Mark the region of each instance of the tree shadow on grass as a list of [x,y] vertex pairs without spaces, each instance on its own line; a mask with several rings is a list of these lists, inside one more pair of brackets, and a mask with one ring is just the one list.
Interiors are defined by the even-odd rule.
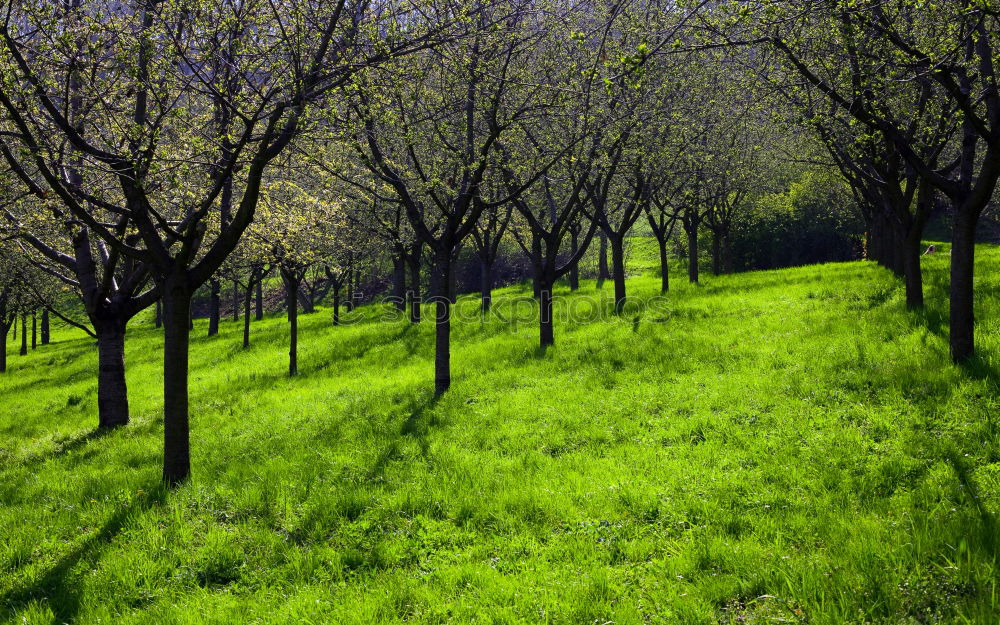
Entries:
[[437,424],[436,420],[426,418],[427,413],[439,403],[441,397],[436,395],[425,400],[414,402],[411,406],[410,414],[401,424],[398,438],[391,440],[379,454],[367,476],[368,481],[375,480],[383,476],[388,465],[401,457],[399,449],[399,440],[404,437],[410,437],[417,441],[424,459],[429,455],[429,444],[427,437],[431,426]]
[[1000,390],[1000,371],[983,352],[983,348],[980,347],[972,357],[961,365],[966,375],[973,379],[986,382],[989,387],[995,391]]
[[97,532],[90,535],[55,563],[53,567],[35,581],[21,588],[15,588],[0,597],[0,615],[13,619],[17,613],[36,601],[44,601],[52,610],[56,623],[69,623],[75,620],[80,610],[83,587],[72,579],[74,570],[83,562],[90,568],[95,567],[101,555],[126,526],[130,518],[137,514],[161,505],[166,501],[167,487],[157,482],[128,502],[119,506]]
[[31,454],[16,463],[24,467],[34,467],[51,459],[57,459],[84,447],[94,441],[99,441],[122,429],[118,428],[97,428],[92,430],[80,432],[58,442],[53,450],[43,453]]
[[954,470],[965,494],[975,507],[981,521],[977,528],[970,528],[966,535],[967,543],[970,548],[977,548],[981,550],[991,559],[995,559],[997,555],[998,539],[998,526],[996,517],[983,505],[983,498],[976,483],[972,478],[969,468],[956,451],[952,450],[946,454],[947,460]]

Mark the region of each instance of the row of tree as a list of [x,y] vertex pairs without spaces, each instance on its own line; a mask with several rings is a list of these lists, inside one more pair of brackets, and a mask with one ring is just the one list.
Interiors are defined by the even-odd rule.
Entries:
[[[867,255],[905,276],[909,306],[922,305],[918,248],[929,214],[944,197],[955,217],[951,307],[951,352],[958,362],[973,356],[972,245],[977,219],[997,188],[1000,108],[992,64],[998,13],[979,1],[938,6],[823,1],[539,2],[524,0],[331,0],[327,1],[67,0],[55,3],[6,2],[0,33],[0,154],[7,169],[1,191],[5,257],[76,292],[99,348],[99,423],[113,427],[129,420],[123,347],[128,321],[154,303],[164,335],[164,480],[174,484],[189,477],[188,349],[195,292],[208,285],[210,334],[218,332],[222,284],[230,282],[244,309],[244,345],[249,345],[251,301],[271,272],[281,275],[290,325],[289,374],[296,375],[297,314],[332,292],[337,323],[342,291],[357,288],[362,268],[387,263],[394,303],[417,324],[423,301],[435,307],[435,394],[451,386],[450,325],[458,257],[471,248],[480,266],[483,312],[489,311],[495,264],[502,246],[515,244],[529,259],[539,307],[539,341],[543,348],[555,344],[551,295],[558,279],[578,286],[580,260],[597,240],[601,279],[613,278],[615,312],[627,305],[626,238],[642,227],[659,242],[663,292],[669,290],[668,249],[679,236],[688,255],[689,281],[698,282],[700,240],[707,231],[716,274],[735,268],[733,236],[742,214],[764,196],[790,192],[789,163],[807,162],[837,169],[866,223]],[[429,271],[430,297],[421,292],[424,271]]]

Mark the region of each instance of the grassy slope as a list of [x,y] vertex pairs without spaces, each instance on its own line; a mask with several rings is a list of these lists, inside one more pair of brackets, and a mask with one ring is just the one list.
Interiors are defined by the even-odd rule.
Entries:
[[[928,259],[930,309],[919,316],[903,313],[901,286],[885,272],[860,262],[706,279],[703,287],[677,286],[665,300],[655,299],[659,278],[648,274],[628,281],[644,308],[623,318],[557,323],[557,347],[540,354],[527,291],[515,288],[497,294],[503,312],[522,311],[521,322],[475,321],[475,297],[459,304],[471,319],[454,324],[454,388],[437,403],[431,397],[432,326],[377,320],[383,309],[360,308],[353,325],[332,329],[327,311],[303,318],[300,378],[286,379],[285,323],[277,317],[255,324],[252,350],[239,349],[240,324],[224,323],[221,337],[194,341],[192,357],[193,483],[169,494],[160,489],[160,337],[145,318],[129,327],[128,368],[134,424],[102,438],[90,434],[96,420],[95,354],[90,341],[57,334],[58,343],[20,359],[0,382],[0,620],[19,623],[363,623],[380,622],[713,623],[760,622],[859,623],[992,622],[999,608],[996,515],[1000,506],[1000,440],[997,387],[1000,362],[1000,249],[980,253],[980,361],[967,371],[948,364],[944,302],[947,255]],[[561,304],[582,314],[610,308],[610,285],[597,292],[592,283]],[[649,254],[639,249],[631,258],[640,267]]]

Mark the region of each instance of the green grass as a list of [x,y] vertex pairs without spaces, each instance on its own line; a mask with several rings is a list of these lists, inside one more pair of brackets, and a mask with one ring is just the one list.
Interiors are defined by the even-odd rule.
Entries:
[[[0,619],[12,623],[678,623],[994,623],[1000,608],[997,515],[1000,511],[1000,277],[1000,250],[983,248],[979,256],[979,359],[967,369],[951,365],[947,354],[946,253],[927,259],[927,311],[906,314],[900,282],[871,264],[851,263],[712,278],[693,288],[676,271],[675,290],[658,300],[659,277],[646,273],[628,280],[636,308],[620,318],[556,323],[556,347],[539,352],[536,326],[526,313],[512,323],[476,320],[474,296],[459,302],[469,319],[454,323],[453,387],[439,402],[432,399],[432,325],[379,320],[385,308],[361,307],[353,325],[331,328],[329,310],[301,318],[300,378],[286,378],[286,325],[280,317],[253,324],[254,347],[240,350],[241,323],[225,322],[217,339],[196,338],[192,346],[193,482],[172,492],[159,487],[161,443],[160,336],[145,317],[130,325],[127,356],[133,424],[105,436],[96,436],[96,357],[92,342],[62,331],[54,344],[23,358],[11,354],[11,371],[0,380]],[[561,290],[560,308],[610,310],[611,284],[599,292],[589,283],[575,296]],[[530,310],[530,291],[518,286],[496,294],[501,311]],[[630,255],[635,267],[650,265],[641,244]]]

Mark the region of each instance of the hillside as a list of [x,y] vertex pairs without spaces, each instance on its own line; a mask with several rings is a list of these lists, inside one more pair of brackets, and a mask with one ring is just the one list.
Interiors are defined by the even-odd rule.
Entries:
[[133,423],[123,430],[96,436],[96,353],[90,340],[64,330],[55,334],[55,344],[11,360],[11,371],[0,379],[0,620],[12,623],[772,623],[993,623],[998,609],[1000,470],[1000,249],[983,247],[978,258],[979,360],[966,370],[950,364],[947,342],[947,253],[926,258],[928,310],[918,315],[904,312],[902,284],[872,263],[851,263],[706,278],[702,286],[689,286],[677,270],[670,294],[661,298],[644,249],[633,250],[630,295],[637,306],[622,317],[611,317],[611,285],[558,292],[555,348],[539,352],[530,288],[512,287],[496,293],[497,315],[483,322],[474,295],[461,298],[453,328],[453,387],[439,402],[432,399],[433,327],[428,321],[415,328],[376,305],[359,308],[344,327],[332,327],[327,310],[300,319],[299,378],[287,378],[286,325],[279,316],[254,324],[252,349],[240,349],[242,323],[223,322],[221,336],[206,340],[201,320],[192,347],[192,482],[171,493],[159,486],[162,437],[159,337],[147,314],[129,326],[127,362]]

